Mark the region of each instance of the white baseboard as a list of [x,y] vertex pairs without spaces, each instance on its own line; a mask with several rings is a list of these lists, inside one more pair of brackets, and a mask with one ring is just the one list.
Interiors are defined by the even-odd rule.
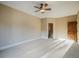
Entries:
[[2,47],[0,47],[0,51],[3,50],[13,47],[17,46],[24,43],[27,43],[34,40],[38,40],[39,38],[38,39],[34,39],[26,40],[19,42],[12,44],[7,45]]

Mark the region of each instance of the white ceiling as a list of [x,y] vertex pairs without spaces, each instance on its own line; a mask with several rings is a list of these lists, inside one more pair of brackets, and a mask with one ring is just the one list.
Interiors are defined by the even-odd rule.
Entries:
[[67,16],[77,14],[77,13],[79,9],[79,1],[45,1],[46,2],[48,3],[50,8],[52,8],[52,10],[44,13],[43,14],[39,12],[35,12],[33,11],[38,10],[32,6],[39,6],[40,3],[44,1],[41,1],[3,1],[5,2],[0,2],[1,3],[8,6],[19,10],[32,15],[42,18],[47,18],[51,17],[55,18]]

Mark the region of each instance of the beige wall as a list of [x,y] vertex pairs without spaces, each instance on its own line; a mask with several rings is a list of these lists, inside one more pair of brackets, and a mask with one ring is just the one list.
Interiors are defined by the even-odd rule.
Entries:
[[79,13],[78,11],[77,18],[77,31],[78,43],[79,45]]
[[69,21],[76,21],[77,18],[76,15],[71,15],[73,16],[69,16],[60,18],[56,18],[55,21],[55,38],[58,39],[68,39],[67,34],[67,29],[68,31],[67,24]]
[[41,19],[41,38],[43,38],[47,39],[48,38],[47,29],[47,20],[45,19]]
[[[51,23],[52,23],[54,24],[53,28],[54,26],[53,33],[53,38],[56,39],[67,39],[67,22],[72,21],[76,21],[77,17],[76,15],[71,15],[73,16],[69,16],[58,18],[45,18],[42,22],[42,23],[46,21],[47,21],[46,24]],[[47,31],[45,31],[48,37],[48,28]],[[48,27],[48,25],[44,25],[43,27],[46,26],[44,27]],[[43,32],[44,32],[44,31],[43,30]]]
[[8,7],[0,4],[0,47],[8,45],[14,44],[18,42],[30,40],[39,38],[40,37],[41,27],[41,23],[40,19],[34,16],[27,14],[26,14],[22,12]]

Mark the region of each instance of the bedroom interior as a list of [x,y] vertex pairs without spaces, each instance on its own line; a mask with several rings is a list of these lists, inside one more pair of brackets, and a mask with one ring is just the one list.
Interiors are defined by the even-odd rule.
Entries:
[[0,1],[0,58],[79,58],[79,1],[37,1],[39,2],[35,1]]

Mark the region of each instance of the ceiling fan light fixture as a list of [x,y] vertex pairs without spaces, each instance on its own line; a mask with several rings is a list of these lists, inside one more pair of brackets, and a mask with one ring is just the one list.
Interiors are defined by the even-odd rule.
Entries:
[[52,8],[48,8],[48,4],[46,3],[41,3],[39,7],[37,6],[33,6],[39,10],[34,11],[37,12],[38,12],[38,11],[42,13],[45,13],[45,11],[50,11],[51,9]]
[[45,12],[45,10],[40,10],[40,12]]

